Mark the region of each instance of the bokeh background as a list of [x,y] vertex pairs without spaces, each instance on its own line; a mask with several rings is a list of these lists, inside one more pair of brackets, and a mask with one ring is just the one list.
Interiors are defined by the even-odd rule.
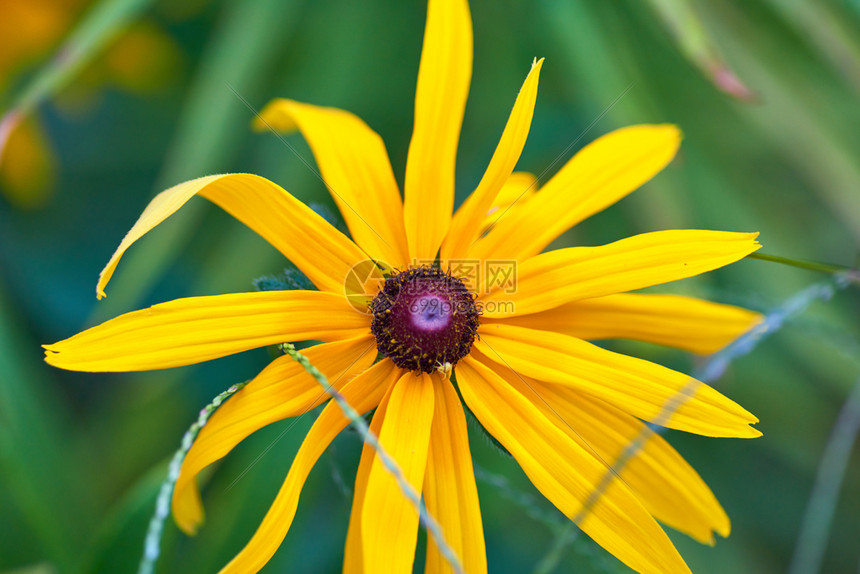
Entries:
[[[245,171],[265,175],[304,200],[335,212],[321,182],[277,137],[249,130],[252,111],[281,96],[353,110],[383,136],[401,184],[412,121],[413,96],[426,9],[418,0],[238,0],[169,2],[165,0],[1,0],[0,10],[0,134],[5,144],[0,161],[0,573],[131,572],[138,567],[147,526],[168,461],[200,409],[230,384],[251,378],[270,359],[266,349],[195,366],[151,373],[93,374],[58,371],[42,363],[40,347],[118,314],[177,297],[247,291],[256,277],[280,274],[286,264],[273,248],[202,199],[194,201],[130,250],[101,303],[93,292],[99,271],[153,194],[176,183],[211,173]],[[860,229],[860,2],[624,0],[472,0],[475,44],[474,74],[458,157],[458,202],[479,182],[533,57],[546,57],[531,134],[518,169],[550,175],[586,141],[631,123],[674,122],[686,133],[680,155],[665,171],[639,191],[563,236],[556,245],[595,245],[643,231],[678,228],[760,231],[766,253],[854,266]],[[750,441],[667,435],[708,481],[733,520],[733,534],[710,548],[671,532],[693,572],[857,572],[860,555],[860,461],[852,445],[860,408],[850,394],[860,377],[860,301],[855,284],[823,298],[803,289],[833,286],[831,275],[750,259],[717,272],[663,288],[779,314],[792,304],[792,312],[746,355],[735,358],[715,386],[759,416],[764,437]],[[313,416],[259,430],[204,478],[207,523],[196,538],[187,538],[168,521],[157,572],[214,572],[247,542],[269,505]],[[491,572],[624,572],[624,567],[583,536],[572,536],[566,520],[532,487],[520,469],[475,429],[472,435]],[[265,571],[339,572],[360,442],[356,434],[345,431],[315,466],[288,537]],[[691,373],[706,359],[649,345],[609,341],[609,346]],[[798,547],[824,556],[807,567],[794,556]],[[287,141],[311,162],[307,144],[293,135]],[[819,476],[832,487],[809,504]],[[830,438],[841,411],[840,439]]]

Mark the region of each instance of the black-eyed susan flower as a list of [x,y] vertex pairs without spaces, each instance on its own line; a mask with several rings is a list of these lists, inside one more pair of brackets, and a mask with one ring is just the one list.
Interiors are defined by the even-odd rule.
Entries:
[[[417,88],[414,131],[409,151],[402,200],[381,138],[352,113],[286,100],[274,100],[260,115],[259,126],[302,131],[349,230],[351,239],[276,184],[252,174],[215,175],[180,184],[156,196],[122,242],[98,280],[99,298],[124,250],[197,194],[212,200],[268,240],[307,276],[318,290],[271,291],[180,299],[124,315],[46,348],[49,364],[82,371],[133,371],[187,365],[262,346],[289,341],[321,341],[305,353],[359,413],[374,411],[371,428],[418,492],[467,572],[487,572],[481,516],[460,395],[477,419],[516,459],[537,488],[569,518],[581,516],[580,528],[631,568],[643,572],[688,571],[658,521],[706,543],[729,532],[729,519],[703,480],[660,436],[652,437],[596,500],[588,500],[613,462],[648,421],[658,418],[667,427],[709,436],[756,437],[754,416],[705,384],[689,385],[689,377],[656,364],[603,349],[586,340],[629,337],[708,354],[720,348],[760,320],[753,312],[685,297],[627,292],[720,268],[757,250],[756,234],[690,230],[647,233],[597,247],[575,247],[542,252],[562,232],[641,186],[674,158],[681,133],[671,125],[641,125],[615,131],[586,146],[538,191],[524,193],[534,178],[513,172],[529,130],[542,61],[532,65],[484,178],[453,216],[455,154],[471,73],[471,23],[466,0],[430,0]],[[185,458],[171,502],[176,523],[193,534],[204,519],[195,477],[257,428],[321,405],[326,397],[303,367],[285,356],[276,359],[214,414]],[[411,572],[420,518],[369,446],[365,446],[358,471],[344,560],[344,572]],[[224,569],[230,572],[256,571],[268,561],[289,531],[304,482],[320,454],[349,421],[330,402],[310,429],[276,498],[251,541]],[[432,540],[428,541],[426,572],[448,571],[449,567]],[[682,389],[694,389],[665,417],[665,408]]]

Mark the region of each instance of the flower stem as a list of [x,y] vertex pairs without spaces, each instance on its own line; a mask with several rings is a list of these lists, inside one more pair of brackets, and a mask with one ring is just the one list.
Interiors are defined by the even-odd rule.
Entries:
[[[661,434],[665,429],[664,425],[678,409],[695,394],[701,383],[713,384],[724,374],[728,366],[736,359],[751,352],[765,339],[783,327],[789,319],[804,312],[813,301],[829,300],[840,290],[860,281],[860,270],[817,264],[822,267],[813,270],[828,272],[834,276],[811,285],[789,297],[779,306],[765,314],[764,319],[723,349],[710,356],[683,388],[665,403],[656,417],[643,427],[607,469],[577,515],[573,517],[567,528],[558,531],[554,545],[533,570],[533,574],[545,574],[554,571],[563,556],[563,552],[570,543],[576,540],[581,530],[577,528],[600,498],[621,473],[626,464],[640,453],[649,439],[656,434]],[[759,255],[759,259],[783,262],[781,258]],[[802,263],[787,259],[788,264]]]
[[406,479],[396,462],[384,449],[380,443],[377,436],[370,430],[366,421],[327,380],[326,376],[310,363],[307,357],[298,352],[292,344],[287,343],[280,346],[282,350],[300,364],[307,372],[313,376],[338,405],[365,442],[374,449],[378,458],[389,473],[395,478],[402,493],[415,507],[419,514],[419,519],[422,525],[433,539],[437,547],[456,573],[463,574],[463,568],[457,555],[445,540],[441,528],[438,523],[426,510],[421,500],[420,496]]
[[860,380],[858,380],[841,409],[824,449],[796,543],[793,557],[789,569],[789,574],[816,573],[820,571],[822,559],[824,555],[847,465],[860,428]]
[[830,274],[835,274],[845,272],[856,272],[857,270],[847,266],[810,261],[787,258],[758,252],[747,255],[747,258],[778,263],[803,269]]
[[245,386],[244,382],[232,386],[215,397],[212,402],[201,410],[197,419],[189,428],[183,436],[180,447],[174,454],[169,465],[167,477],[162,483],[156,503],[155,511],[150,521],[145,540],[144,551],[138,570],[138,574],[153,574],[155,563],[160,553],[160,545],[164,523],[170,508],[170,499],[178,477],[182,463],[201,428],[206,425],[210,416],[226,399]]
[[13,101],[11,107],[3,113],[0,124],[0,156],[12,131],[19,121],[41,103],[61,89],[114,39],[118,36],[129,23],[134,21],[152,4],[152,0],[102,0],[93,6],[69,34],[49,62],[45,64],[23,88]]

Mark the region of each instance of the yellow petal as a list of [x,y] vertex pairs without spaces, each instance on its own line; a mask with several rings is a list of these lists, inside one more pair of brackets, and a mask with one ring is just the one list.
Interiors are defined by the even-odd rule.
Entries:
[[595,140],[580,151],[559,171],[523,209],[510,211],[498,220],[489,233],[475,245],[471,255],[480,258],[520,259],[537,254],[563,232],[582,220],[614,203],[648,181],[672,160],[680,144],[681,132],[673,125],[640,125],[620,129]]
[[334,108],[319,107],[285,99],[275,99],[266,106],[253,124],[256,130],[274,129],[278,131],[290,131],[299,129],[310,145],[325,183],[338,206],[354,240],[375,260],[386,262],[391,267],[400,267],[408,263],[406,236],[403,222],[401,197],[384,144],[379,135],[353,114]]
[[[563,432],[537,408],[490,369],[469,356],[457,365],[458,385],[466,403],[484,427],[510,452],[539,491],[570,519],[577,518],[600,483],[606,471],[605,465]],[[588,508],[578,526],[599,544],[631,568],[639,572],[685,572],[689,571],[669,539],[652,517],[625,485],[620,480],[613,480]]]
[[537,178],[534,174],[526,172],[513,172],[499,191],[491,207],[487,212],[480,226],[481,231],[480,236],[484,233],[501,217],[508,211],[522,209],[535,194],[538,188]]
[[542,383],[490,361],[484,363],[542,412],[544,416],[572,439],[606,465],[616,468],[621,456],[631,444],[642,436],[649,437],[642,447],[621,469],[620,477],[652,515],[662,522],[692,536],[701,542],[713,544],[712,530],[727,537],[730,527],[729,519],[711,491],[694,469],[660,436],[644,429],[645,425],[634,417],[600,400],[563,386]]
[[455,164],[458,140],[468,92],[472,65],[472,31],[469,10],[466,0],[430,0],[415,99],[415,123],[408,154],[405,177],[404,217],[410,257],[422,260],[433,260],[450,224],[454,195]]
[[90,372],[151,370],[193,364],[252,349],[278,343],[305,340],[331,341],[361,336],[368,333],[370,318],[351,307],[341,295],[312,291],[269,291],[179,299],[125,314],[57,343],[45,346],[47,363],[64,369]]
[[[188,534],[194,534],[203,520],[203,510],[195,479],[201,470],[224,456],[251,433],[269,424],[287,418],[303,415],[330,397],[316,380],[296,361],[286,355],[274,360],[257,376],[219,408],[200,432],[184,459],[173,491],[172,510],[177,525]],[[303,351],[313,365],[323,373],[334,388],[339,389],[355,376],[371,366],[376,356],[376,348],[371,335],[339,342],[318,345]]]
[[[690,297],[669,295],[623,293],[571,302],[552,309],[527,315],[519,315],[499,320],[507,324],[560,333],[587,340],[612,339],[634,339],[674,347],[702,354],[708,354],[716,352],[761,321],[762,315],[734,306],[714,303]],[[494,319],[485,319],[488,324]]]
[[488,295],[483,296],[485,316],[494,318],[533,313],[555,308],[568,302],[638,289],[700,274],[739,260],[760,247],[755,240],[757,233],[743,233],[691,230],[674,230],[641,234],[598,247],[574,247],[547,252],[530,258],[516,268],[516,284],[494,285]]
[[[375,449],[365,442],[363,447],[355,482],[353,501],[351,509],[343,563],[343,574],[363,574],[364,570],[362,533],[361,524],[362,511],[364,507],[364,500],[371,468],[375,457]],[[387,410],[390,397],[394,387],[393,382],[375,410],[369,429],[378,438]],[[403,371],[398,368],[397,381],[403,375]],[[384,360],[382,361],[392,365],[391,361]]]
[[[486,555],[481,516],[468,439],[466,421],[458,395],[449,381],[441,377],[433,377],[435,403],[423,492],[425,505],[429,514],[436,519],[450,548],[460,560],[464,570],[470,574],[487,573]],[[424,572],[428,574],[453,572],[449,562],[443,557],[433,539],[430,535],[427,544],[427,557]]]
[[[296,455],[286,479],[261,524],[250,541],[232,561],[222,569],[221,573],[238,573],[257,572],[265,565],[281,544],[289,529],[295,514],[299,496],[309,473],[317,460],[330,443],[349,422],[335,402],[330,401],[310,430]],[[341,391],[348,403],[361,415],[377,405],[400,372],[390,361],[382,361],[349,382]]]
[[[362,553],[365,572],[377,572],[406,573],[412,571],[418,532],[418,511],[401,490],[395,479],[376,456],[371,467],[364,496],[361,520]],[[419,494],[424,479],[434,407],[434,390],[430,375],[410,372],[403,375],[392,391],[379,437],[380,444],[397,464],[404,478]]]
[[541,381],[565,385],[605,401],[638,418],[667,427],[704,435],[749,438],[760,436],[760,432],[747,425],[759,421],[753,415],[709,386],[686,375],[647,361],[609,351],[579,339],[560,334],[501,324],[481,325],[479,331],[480,339],[473,347],[490,360]]
[[539,75],[543,59],[534,63],[517,97],[512,111],[497,147],[486,171],[475,191],[469,196],[455,214],[451,223],[451,228],[442,246],[442,259],[457,258],[465,258],[469,248],[478,237],[482,223],[502,187],[508,180],[520,156],[530,128],[537,92]]
[[149,204],[123,240],[100,275],[96,293],[100,299],[105,296],[104,290],[119,260],[128,247],[176,211],[192,197],[198,194],[212,201],[259,234],[295,264],[320,290],[342,293],[344,279],[352,266],[368,257],[354,243],[307,206],[276,184],[262,177],[250,174],[228,174],[204,177],[177,185],[157,195]]

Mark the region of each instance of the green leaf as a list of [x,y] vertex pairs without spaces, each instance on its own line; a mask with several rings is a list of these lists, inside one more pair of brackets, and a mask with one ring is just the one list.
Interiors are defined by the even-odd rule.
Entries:
[[[282,2],[278,0],[242,0],[225,4],[220,20],[190,88],[178,126],[157,185],[157,192],[188,179],[210,174],[230,171],[234,158],[252,135],[248,126],[253,113],[238,99],[233,90],[249,101],[256,103],[270,94],[260,95],[266,85],[264,81],[280,55],[302,2]],[[96,308],[91,322],[100,322],[132,307],[147,293],[179,255],[206,213],[206,201],[194,201],[185,206],[168,221],[128,253],[114,276],[108,298]]]
[[69,431],[73,428],[70,414],[62,403],[61,393],[47,376],[48,367],[42,363],[38,345],[24,330],[0,284],[0,438],[0,485],[20,509],[43,556],[63,571],[72,571],[80,558],[80,549],[86,541],[94,521],[94,495],[96,467]]
[[146,9],[153,0],[103,0],[94,5],[72,32],[53,57],[20,92],[13,100],[10,108],[0,120],[0,156],[8,137],[17,123],[37,106],[60,90],[95,56],[107,45],[121,33],[123,29]]

